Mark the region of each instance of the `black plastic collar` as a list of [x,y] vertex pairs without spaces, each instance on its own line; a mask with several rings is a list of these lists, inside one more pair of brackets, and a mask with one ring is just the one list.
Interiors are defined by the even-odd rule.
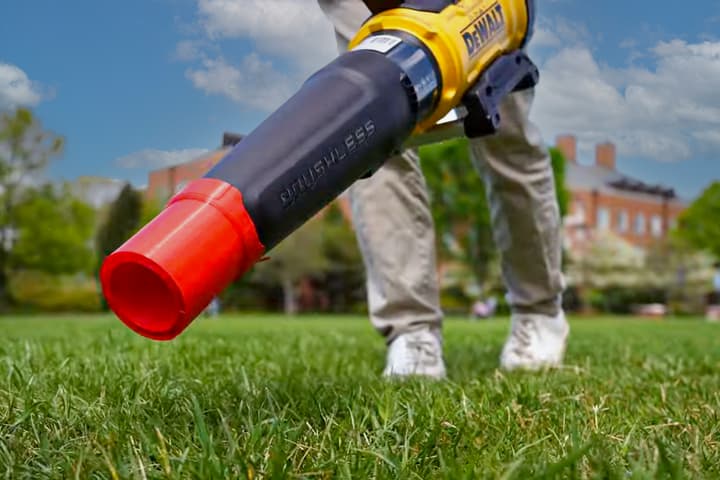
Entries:
[[525,48],[532,37],[534,32],[534,26],[536,18],[536,7],[535,0],[526,0],[527,16],[527,31],[524,39],[521,45],[521,48]]

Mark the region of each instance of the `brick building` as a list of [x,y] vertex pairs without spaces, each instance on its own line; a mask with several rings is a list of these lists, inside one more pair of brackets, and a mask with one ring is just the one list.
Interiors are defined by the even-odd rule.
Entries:
[[[645,247],[664,237],[686,206],[671,188],[648,184],[640,180],[631,178],[619,172],[616,167],[616,149],[612,143],[597,144],[595,160],[592,164],[579,164],[576,138],[570,135],[557,137],[556,145],[567,158],[566,184],[571,192],[569,211],[565,219],[566,243],[571,252],[581,250],[597,231],[611,231],[638,247]],[[213,166],[236,144],[242,140],[242,136],[225,133],[220,147],[206,155],[186,163],[150,172],[146,196],[164,203],[189,182],[202,176]],[[349,205],[343,196],[339,205],[349,219]]]
[[[158,202],[166,202],[173,195],[181,190],[191,181],[201,177],[215,165],[238,143],[242,140],[243,136],[229,133],[224,133],[221,146],[217,149],[191,161],[150,172],[145,197]],[[350,208],[346,196],[341,196],[339,205],[344,215],[350,219]]]
[[242,140],[242,136],[233,134],[224,133],[221,146],[217,149],[203,156],[185,163],[168,167],[150,172],[146,192],[146,197],[159,202],[165,202],[173,195],[181,190],[191,181],[201,177],[216,164],[220,161],[223,157],[231,148]]
[[570,135],[557,137],[556,145],[564,154],[567,160],[566,183],[571,193],[569,212],[565,219],[566,239],[570,251],[578,251],[590,240],[596,232],[609,231],[620,237],[637,247],[644,248],[665,237],[687,205],[678,197],[673,189],[668,187],[648,184],[641,180],[628,177],[617,170],[616,149],[612,143],[604,143],[596,146],[594,164],[579,164],[578,159],[576,138]]

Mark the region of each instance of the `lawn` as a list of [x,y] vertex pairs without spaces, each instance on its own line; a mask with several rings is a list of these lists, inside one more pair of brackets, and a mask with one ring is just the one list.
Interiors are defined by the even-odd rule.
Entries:
[[291,320],[269,316],[235,317],[200,320],[176,341],[158,344],[139,337],[109,317],[0,318],[0,478],[359,478],[698,478],[720,478],[720,326],[693,320],[651,321],[624,319],[575,320],[565,369],[541,374],[505,374],[495,368],[508,323],[501,321],[474,323],[451,319],[446,326],[446,356],[450,380],[436,383],[426,381],[388,382],[380,379],[385,346],[363,318],[313,317]]

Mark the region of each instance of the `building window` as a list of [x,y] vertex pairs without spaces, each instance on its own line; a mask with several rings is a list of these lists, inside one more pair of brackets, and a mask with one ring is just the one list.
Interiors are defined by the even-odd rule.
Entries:
[[617,228],[620,233],[624,233],[628,232],[629,228],[629,219],[627,211],[622,210],[618,213],[617,222]]
[[635,217],[635,226],[634,230],[637,235],[641,236],[645,235],[646,231],[646,218],[644,214],[638,213]]
[[651,232],[654,237],[662,237],[663,230],[662,219],[660,215],[653,215],[651,219]]
[[581,223],[585,221],[585,210],[583,202],[578,200],[574,204],[574,215],[578,220]]
[[598,214],[597,225],[599,230],[609,230],[611,225],[610,214],[609,210],[606,208],[598,208]]

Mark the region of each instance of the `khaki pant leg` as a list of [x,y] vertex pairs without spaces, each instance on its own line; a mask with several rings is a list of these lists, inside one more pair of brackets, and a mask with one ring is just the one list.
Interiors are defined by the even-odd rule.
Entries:
[[[389,159],[372,177],[356,182],[349,190],[354,226],[366,268],[369,309],[372,325],[391,342],[399,334],[414,330],[429,327],[436,332],[440,331],[442,320],[438,291],[434,225],[430,209],[428,192],[416,152],[409,150],[400,155]],[[370,13],[360,0],[319,0],[320,5],[334,25],[340,51],[346,50],[348,42]]]
[[540,313],[553,316],[559,314],[564,281],[561,266],[562,251],[561,220],[556,198],[556,190],[549,152],[543,142],[539,130],[528,118],[534,94],[533,89],[511,94],[501,105],[501,127],[497,135],[471,141],[472,158],[485,180],[491,212],[495,241],[501,254],[504,281],[509,292],[508,299],[514,311],[521,313]]

